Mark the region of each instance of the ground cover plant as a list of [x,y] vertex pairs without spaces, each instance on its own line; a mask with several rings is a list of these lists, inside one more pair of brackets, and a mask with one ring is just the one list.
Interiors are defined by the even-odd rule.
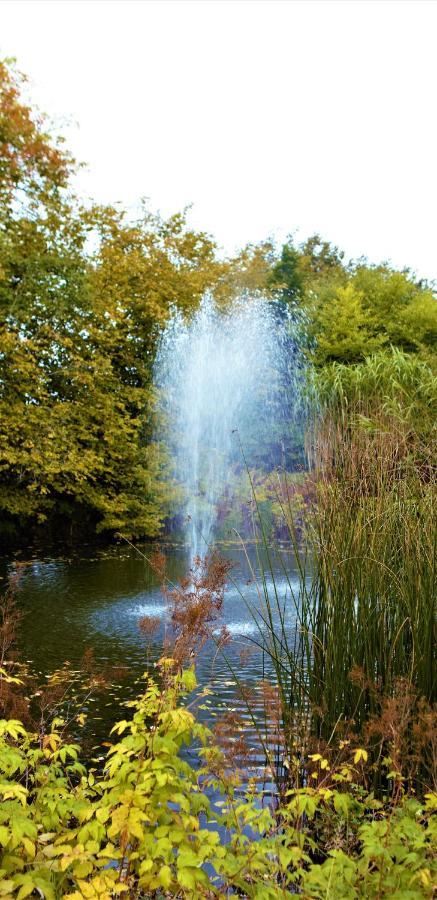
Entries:
[[[0,722],[1,809],[0,814],[0,890],[2,896],[86,897],[143,896],[206,897],[234,895],[263,898],[300,895],[306,897],[432,897],[437,874],[434,853],[436,794],[429,793],[420,801],[401,792],[378,802],[368,786],[367,753],[363,748],[349,748],[342,761],[333,767],[322,754],[311,754],[307,762],[312,776],[308,786],[288,790],[279,806],[262,805],[253,784],[241,796],[236,779],[208,729],[198,724],[189,708],[179,702],[196,684],[193,670],[174,674],[175,660],[161,659],[162,685],[147,676],[142,695],[131,703],[131,717],[118,723],[102,772],[98,773],[82,765],[79,744],[62,740],[63,720],[55,717],[43,739],[14,720]],[[202,763],[196,770],[179,756],[182,746],[196,741]]]

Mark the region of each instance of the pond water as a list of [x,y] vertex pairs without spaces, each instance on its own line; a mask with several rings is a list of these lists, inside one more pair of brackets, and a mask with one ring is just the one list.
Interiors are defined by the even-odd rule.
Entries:
[[[3,561],[0,585],[5,585],[9,573],[19,572],[17,600],[24,617],[20,625],[19,642],[21,656],[43,677],[69,660],[74,669],[78,667],[85,651],[92,648],[97,665],[122,667],[110,689],[97,694],[87,702],[93,737],[99,744],[107,738],[116,719],[127,716],[122,704],[139,691],[138,682],[142,675],[160,657],[165,630],[169,628],[168,610],[157,577],[144,557],[152,548],[143,547],[116,547],[92,557],[70,558],[33,558],[23,562]],[[273,552],[263,588],[261,572],[268,569],[266,555],[253,548],[246,554],[241,547],[229,547],[221,552],[233,561],[225,597],[221,623],[226,625],[233,639],[222,654],[211,640],[202,650],[196,662],[196,673],[200,687],[208,686],[211,692],[198,714],[211,726],[225,709],[238,710],[250,731],[250,717],[236,685],[235,672],[244,684],[253,684],[271,676],[271,664],[259,645],[263,639],[264,591],[268,592],[275,607],[279,601],[290,630],[295,626],[295,605],[291,593],[298,595],[299,581],[294,556],[287,552]],[[189,569],[189,558],[185,549],[165,549],[168,576],[176,583]],[[160,624],[149,646],[138,625],[142,616],[158,617]]]

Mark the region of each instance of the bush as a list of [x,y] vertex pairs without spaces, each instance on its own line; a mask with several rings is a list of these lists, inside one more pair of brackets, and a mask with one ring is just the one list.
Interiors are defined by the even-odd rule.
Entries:
[[[254,783],[242,794],[235,790],[238,783],[208,730],[196,722],[193,712],[179,702],[196,686],[193,669],[179,674],[172,659],[161,659],[162,690],[148,677],[143,694],[131,704],[132,719],[119,722],[113,730],[120,740],[110,746],[102,773],[85,767],[78,759],[79,745],[61,740],[62,720],[54,718],[50,730],[40,739],[14,720],[0,722],[0,846],[0,896],[23,898],[37,893],[45,898],[142,897],[212,897],[235,893],[249,898],[291,897],[298,893],[305,897],[431,897],[436,873],[432,854],[437,798],[430,794],[423,804],[400,793],[390,802],[377,801],[365,788],[367,751],[342,749],[349,758],[333,766],[319,753],[308,758],[314,786],[289,791],[279,808],[265,807]],[[184,744],[197,746],[202,765],[194,769],[180,756]]]

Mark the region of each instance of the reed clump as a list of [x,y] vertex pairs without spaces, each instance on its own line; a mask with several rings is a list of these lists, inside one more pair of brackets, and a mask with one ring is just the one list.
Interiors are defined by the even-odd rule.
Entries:
[[[276,590],[274,560],[262,579],[265,587],[268,577],[275,587],[263,590],[263,648],[273,664],[281,695],[283,727],[288,749],[288,765],[321,748],[329,759],[329,747],[339,740],[365,743],[377,767],[382,758],[393,758],[393,771],[406,770],[413,789],[423,791],[436,783],[436,690],[434,653],[436,635],[437,513],[435,469],[437,380],[425,364],[398,351],[371,358],[357,367],[333,365],[318,376],[318,411],[307,443],[314,489],[306,512],[305,551],[290,506],[286,504],[287,490],[278,490],[300,574],[299,592],[290,590],[294,627]],[[298,766],[301,784],[307,777],[305,768]],[[268,560],[274,557],[265,540]],[[375,774],[375,791],[381,786]]]
[[[342,472],[325,470],[319,480],[317,502],[312,518],[312,540],[317,556],[317,597],[316,637],[324,646],[323,667],[342,674],[341,683],[354,666],[360,667],[379,688],[389,687],[397,676],[407,677],[424,696],[433,697],[433,652],[436,555],[435,516],[435,487],[423,481],[415,472],[405,474],[391,456],[382,456],[386,435],[374,434],[359,458],[360,466],[356,465],[357,445],[344,446],[344,438],[337,433],[337,451],[342,440]],[[339,697],[338,684],[330,702],[336,706],[347,703],[348,688]]]
[[437,557],[435,455],[435,425],[432,419],[433,400],[437,399],[436,380],[423,364],[409,361],[396,352],[388,365],[387,360],[368,362],[352,373],[344,366],[330,373],[331,393],[325,397],[325,410],[314,432],[313,459],[317,488],[317,500],[310,519],[310,539],[315,553],[317,608],[314,626],[314,663],[320,690],[319,705],[330,713],[327,728],[340,716],[349,718],[360,728],[380,706],[379,696],[392,696],[400,678],[419,696],[435,702],[435,612]]

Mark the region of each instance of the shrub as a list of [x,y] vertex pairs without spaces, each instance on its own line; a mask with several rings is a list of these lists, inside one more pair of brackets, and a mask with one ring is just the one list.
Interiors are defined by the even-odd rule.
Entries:
[[[430,794],[422,804],[401,794],[393,801],[377,802],[365,787],[367,752],[361,747],[333,767],[321,754],[314,754],[307,760],[315,776],[313,786],[289,791],[278,809],[264,805],[255,784],[238,793],[235,775],[226,772],[226,762],[209,732],[180,701],[196,686],[193,669],[176,675],[173,659],[160,660],[163,689],[147,677],[144,693],[130,704],[132,719],[119,722],[113,730],[119,739],[109,748],[102,772],[87,768],[78,760],[79,745],[62,741],[63,722],[56,718],[42,742],[15,720],[0,722],[0,846],[0,896],[22,898],[37,893],[45,898],[142,897],[211,897],[232,894],[253,898],[291,897],[298,893],[305,897],[379,897],[391,894],[400,897],[431,897],[436,873],[431,849],[436,825],[431,815],[437,800]],[[195,743],[202,763],[195,769],[181,755],[182,747]]]

